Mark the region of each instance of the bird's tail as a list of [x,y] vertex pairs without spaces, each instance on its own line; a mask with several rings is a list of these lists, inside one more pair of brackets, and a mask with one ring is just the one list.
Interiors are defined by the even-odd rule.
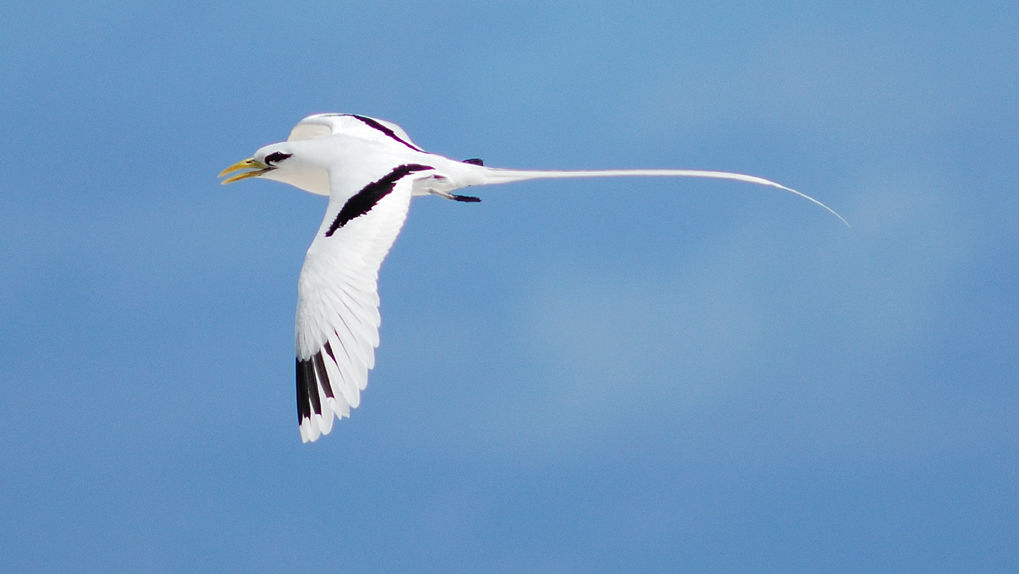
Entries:
[[613,170],[586,170],[570,171],[548,170],[519,170],[496,168],[484,168],[483,172],[478,174],[483,180],[482,185],[505,183],[536,179],[577,178],[618,177],[689,177],[723,179],[739,181],[778,188],[807,200],[824,209],[836,217],[849,228],[850,225],[847,220],[834,210],[820,201],[806,194],[770,180],[755,176],[730,172],[699,170],[651,169]]

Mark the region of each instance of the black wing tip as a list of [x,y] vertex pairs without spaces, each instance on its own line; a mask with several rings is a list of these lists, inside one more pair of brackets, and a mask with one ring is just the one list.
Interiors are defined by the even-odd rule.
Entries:
[[321,351],[306,360],[296,359],[296,385],[298,420],[299,426],[305,420],[311,418],[312,414],[323,415],[322,398],[319,393],[320,385],[325,398],[333,398],[334,396],[322,356]]
[[306,419],[310,419],[312,406],[311,399],[311,394],[313,390],[314,368],[312,360],[303,361],[298,358],[296,360],[296,388],[297,400],[298,422],[299,426]]
[[470,158],[462,160],[462,163],[472,164],[473,165],[484,166],[484,162],[483,159],[479,158]]

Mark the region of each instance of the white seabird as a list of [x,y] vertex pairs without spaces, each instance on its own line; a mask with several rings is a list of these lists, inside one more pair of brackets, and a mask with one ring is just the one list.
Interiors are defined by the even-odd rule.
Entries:
[[452,193],[466,187],[547,178],[615,177],[619,176],[698,177],[735,180],[778,188],[813,202],[849,225],[838,213],[812,197],[764,178],[741,174],[715,171],[647,169],[633,170],[562,171],[515,170],[486,167],[478,158],[459,161],[425,151],[413,143],[405,131],[393,123],[361,115],[329,113],[307,116],[292,129],[287,141],[266,146],[220,173],[224,184],[255,177],[278,181],[329,198],[324,219],[308,250],[299,278],[296,324],[296,379],[299,431],[303,442],[314,441],[331,431],[334,417],[344,418],[360,403],[360,391],[366,387],[368,372],[374,365],[374,350],[379,344],[380,315],[377,282],[379,268],[404,224],[412,196],[434,195],[459,201],[476,202],[479,198]]

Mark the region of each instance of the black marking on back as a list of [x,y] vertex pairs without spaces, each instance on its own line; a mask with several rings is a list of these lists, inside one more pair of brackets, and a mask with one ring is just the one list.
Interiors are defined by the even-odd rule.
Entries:
[[485,165],[483,159],[479,158],[471,158],[461,161],[464,163],[481,166]]
[[351,114],[351,116],[361,121],[367,125],[413,150],[421,152],[422,150],[398,136],[394,131],[372,118],[355,114]]
[[325,234],[326,238],[332,236],[334,232],[353,219],[366,214],[383,198],[392,192],[397,182],[405,176],[418,171],[434,169],[428,166],[417,164],[403,164],[395,168],[378,180],[368,184],[353,196],[347,200]]

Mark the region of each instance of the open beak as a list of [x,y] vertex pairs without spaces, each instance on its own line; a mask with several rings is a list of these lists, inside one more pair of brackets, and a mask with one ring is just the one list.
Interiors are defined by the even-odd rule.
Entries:
[[219,177],[223,177],[231,173],[246,169],[250,170],[238,173],[220,182],[224,185],[252,177],[257,177],[265,173],[274,169],[274,168],[266,165],[252,158],[248,158],[232,165],[220,172]]

